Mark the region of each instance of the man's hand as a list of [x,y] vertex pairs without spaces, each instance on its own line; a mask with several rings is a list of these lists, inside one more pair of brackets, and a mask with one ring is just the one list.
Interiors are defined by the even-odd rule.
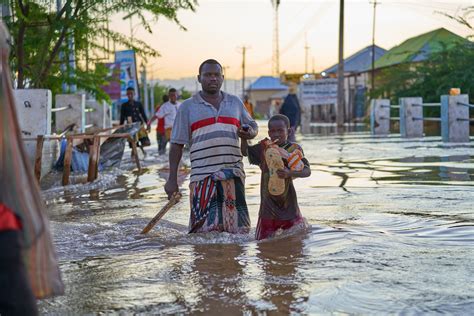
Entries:
[[179,189],[176,181],[173,181],[171,180],[169,178],[164,187],[165,191],[166,192],[168,196],[168,200],[171,199],[172,194],[179,191]]
[[250,127],[246,130],[244,130],[241,126],[238,130],[238,136],[243,139],[248,139],[246,140],[253,139],[256,135],[256,134],[252,127]]
[[278,177],[284,179],[293,177],[292,176],[292,171],[289,169],[285,167],[286,168],[277,170]]

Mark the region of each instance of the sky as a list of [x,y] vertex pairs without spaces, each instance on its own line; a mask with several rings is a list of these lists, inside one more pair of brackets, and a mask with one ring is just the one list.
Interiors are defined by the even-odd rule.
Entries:
[[[135,37],[145,41],[159,52],[161,56],[157,58],[149,58],[146,63],[149,78],[162,80],[183,78],[196,76],[201,62],[209,58],[217,59],[225,68],[225,74],[227,79],[238,79],[242,77],[242,47],[246,47],[246,76],[253,77],[272,74],[272,66],[274,15],[271,0],[199,0],[196,11],[178,11],[178,18],[187,31],[183,31],[175,23],[162,18],[154,24],[152,34],[148,33],[138,24],[138,20],[132,22]],[[279,26],[280,72],[301,73],[305,71],[306,60],[307,70],[319,72],[338,62],[339,0],[281,0],[279,8]],[[462,8],[474,5],[474,0],[378,0],[379,4],[376,8],[376,24],[375,43],[387,50],[409,38],[442,27],[464,37],[471,34],[468,28],[444,16],[440,12],[453,15],[462,14]],[[345,0],[344,58],[372,44],[372,31],[373,5],[367,0]],[[130,22],[115,16],[111,26],[130,36]],[[305,59],[305,46],[309,46],[307,59]]]

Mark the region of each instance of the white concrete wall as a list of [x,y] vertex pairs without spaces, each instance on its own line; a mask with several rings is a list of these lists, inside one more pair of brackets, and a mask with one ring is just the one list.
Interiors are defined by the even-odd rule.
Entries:
[[387,99],[371,99],[371,131],[373,135],[388,135],[390,131],[390,101]]
[[423,105],[422,107],[423,99],[420,97],[409,97],[405,98],[400,98],[400,133],[401,137],[414,138],[419,137],[423,137],[423,120],[419,120],[423,118]]
[[111,119],[110,115],[111,113],[110,108],[105,101],[99,101],[92,99],[86,100],[86,108],[90,108],[94,110],[90,112],[86,112],[86,125],[92,124],[95,126],[87,130],[87,131],[107,128],[111,126]]
[[460,102],[465,104],[469,103],[468,95],[456,95],[454,96],[446,95],[441,96],[441,118],[442,136],[443,142],[462,143],[469,142],[470,138],[469,121],[469,108],[457,103]]
[[71,108],[63,111],[55,112],[55,123],[56,131],[60,133],[65,130],[66,127],[74,123],[77,127],[77,132],[84,132],[85,120],[85,94],[61,94],[55,96],[55,108],[69,107]]
[[[51,111],[52,101],[52,94],[50,90],[44,89],[19,89],[13,90],[15,99],[16,107],[19,123],[23,138],[35,138],[39,135],[51,135],[51,121],[52,115]],[[43,154],[41,175],[44,175],[50,171],[53,164],[56,160],[58,155],[57,141],[45,141],[43,147]],[[24,142],[26,153],[33,169],[34,169],[36,150],[36,141],[26,140]]]

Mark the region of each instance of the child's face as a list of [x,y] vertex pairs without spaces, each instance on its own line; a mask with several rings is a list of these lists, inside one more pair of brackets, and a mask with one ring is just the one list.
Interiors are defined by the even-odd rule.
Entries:
[[278,140],[277,144],[280,145],[284,144],[287,141],[289,130],[284,121],[280,120],[274,120],[269,123],[269,128],[268,132],[269,136],[272,141]]

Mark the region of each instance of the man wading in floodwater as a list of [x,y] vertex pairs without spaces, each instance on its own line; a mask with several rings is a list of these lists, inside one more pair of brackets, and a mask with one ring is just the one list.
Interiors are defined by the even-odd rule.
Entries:
[[[258,129],[256,122],[252,119],[239,98],[233,95],[220,91],[224,79],[221,64],[215,60],[210,59],[205,61],[200,65],[198,79],[201,85],[202,90],[181,104],[178,110],[172,131],[169,159],[170,165],[170,175],[164,189],[170,198],[173,193],[178,191],[177,178],[178,164],[181,159],[184,145],[188,144],[190,148],[191,171],[190,186],[190,197],[191,205],[189,233],[216,231],[234,233],[248,233],[250,226],[250,220],[245,199],[244,180],[245,176],[240,149],[239,138],[251,139],[256,136]],[[243,130],[242,124],[248,125]]]

